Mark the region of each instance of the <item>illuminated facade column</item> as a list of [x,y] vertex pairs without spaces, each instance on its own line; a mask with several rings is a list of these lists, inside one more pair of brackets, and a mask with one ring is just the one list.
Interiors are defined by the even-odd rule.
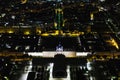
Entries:
[[86,32],[89,33],[93,30],[91,29],[93,25],[94,17],[94,13],[92,11],[90,14],[90,21],[91,21],[88,25],[86,29]]
[[93,21],[94,19],[94,13],[90,13],[90,20]]

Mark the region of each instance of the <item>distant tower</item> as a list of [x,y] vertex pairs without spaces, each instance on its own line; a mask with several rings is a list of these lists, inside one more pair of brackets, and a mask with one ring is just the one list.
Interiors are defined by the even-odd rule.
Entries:
[[54,28],[57,30],[62,30],[63,25],[64,27],[63,18],[63,13],[62,4],[61,0],[57,0],[55,12],[55,17],[54,24]]

